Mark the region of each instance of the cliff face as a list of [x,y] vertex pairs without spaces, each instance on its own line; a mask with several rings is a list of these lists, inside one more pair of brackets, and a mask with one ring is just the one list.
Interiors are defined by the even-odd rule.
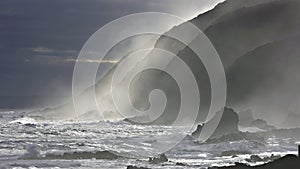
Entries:
[[[202,28],[218,52],[224,66],[227,76],[228,94],[228,98],[227,106],[239,109],[246,109],[251,108],[255,114],[265,114],[264,117],[271,121],[277,121],[271,118],[282,114],[289,109],[290,103],[299,100],[296,87],[300,85],[296,74],[300,71],[298,68],[299,63],[297,55],[300,51],[297,47],[298,42],[297,38],[300,28],[300,22],[298,18],[300,11],[300,1],[294,0],[283,0],[273,1],[269,0],[255,1],[240,1],[230,0],[219,5],[214,9],[190,21],[200,28]],[[195,76],[198,84],[201,95],[201,100],[198,121],[202,123],[210,104],[211,98],[209,77],[204,66],[189,48],[183,48],[182,43],[164,36],[157,41],[156,47],[170,51],[176,54],[189,65]],[[165,118],[174,116],[170,109],[165,111]],[[171,30],[179,32],[184,28],[183,24]],[[292,104],[299,111],[300,109],[296,104]],[[161,80],[161,75],[155,78]],[[170,97],[171,100],[179,98]],[[145,94],[140,97],[147,97]],[[164,121],[164,118],[158,121]]]
[[[300,81],[297,75],[300,71],[298,54],[300,49],[298,49],[300,28],[300,0],[229,0],[220,4],[210,11],[206,13],[202,14],[190,21],[205,32],[219,54],[227,75],[228,95],[227,106],[237,109],[246,109],[251,108],[255,114],[263,114],[273,120],[274,115],[283,114],[289,111],[290,107],[297,111],[300,110],[298,103],[300,94],[298,88]],[[180,104],[180,92],[177,84],[173,84],[174,80],[163,72],[148,72],[148,74],[136,77],[130,92],[130,97],[134,106],[140,110],[145,110],[150,107],[148,99],[150,91],[158,88],[164,90],[168,101],[165,111],[161,117],[149,124],[172,124],[177,115]],[[155,43],[155,47],[174,53],[186,63],[194,74],[199,87],[199,91],[201,95],[200,109],[197,119],[199,123],[204,122],[206,116],[211,102],[211,87],[208,74],[203,64],[198,58],[193,51],[177,40],[172,39],[162,35]],[[96,84],[96,96],[108,107],[105,114],[114,114],[112,118],[116,117],[120,117],[113,106],[113,102],[109,92],[109,84],[117,64],[106,76]],[[58,112],[69,118],[74,117],[74,110],[71,103],[46,112],[51,115]],[[82,97],[82,110],[81,114],[92,111],[89,107],[89,102],[84,99],[88,94],[89,96],[92,90],[88,90],[79,97]],[[190,37],[194,36],[190,32],[186,31],[184,22],[183,24],[173,28],[170,32],[178,32]],[[149,56],[151,60],[151,52]]]
[[218,4],[214,9],[204,13],[191,20],[192,23],[196,25],[202,30],[204,31],[209,27],[213,25],[214,25],[220,21],[220,18],[241,8],[252,7],[260,4],[264,4],[277,0],[250,0],[252,1],[246,0],[227,0],[222,3]]
[[[218,23],[209,27],[205,32],[208,36],[218,51],[226,69],[228,89],[227,106],[239,109],[246,109],[251,108],[255,114],[278,126],[279,118],[285,118],[287,112],[293,111],[300,112],[298,92],[299,80],[298,75],[300,71],[299,66],[298,48],[299,40],[300,23],[298,19],[300,6],[299,1],[292,0],[284,1],[271,1],[257,5],[238,9],[219,18]],[[288,125],[284,127],[297,127],[291,123]]]
[[272,1],[249,7],[244,7],[238,8],[231,12],[219,17],[217,22],[206,29],[205,32],[216,48],[220,55],[226,69],[230,67],[237,59],[252,50],[266,44],[267,43],[277,41],[287,37],[293,36],[299,32],[300,23],[297,17],[299,13],[299,1],[290,1],[292,0],[285,1],[281,0],[279,1]]
[[[300,43],[300,36],[296,36],[269,43],[254,50],[239,58],[230,68],[227,72],[228,92],[228,104],[234,107],[246,108],[251,107],[259,115],[264,115],[267,119],[278,118],[284,118],[291,109],[299,110],[299,92],[298,88],[300,84],[299,75],[300,70],[299,63],[300,65],[299,49],[296,44]],[[297,127],[292,123],[286,123],[285,127]]]

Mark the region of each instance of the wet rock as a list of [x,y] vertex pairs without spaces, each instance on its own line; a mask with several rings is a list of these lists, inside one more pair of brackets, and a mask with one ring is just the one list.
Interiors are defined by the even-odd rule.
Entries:
[[177,162],[176,162],[176,166],[186,166],[188,165],[183,163]]
[[36,127],[36,125],[34,124],[28,123],[23,125],[26,125],[24,126],[31,127]]
[[[249,169],[253,168],[258,169],[285,169],[283,168],[292,169],[298,169],[300,165],[300,158],[294,155],[288,155],[284,157],[283,157],[272,162],[268,163],[258,166],[252,167],[245,164],[237,163],[236,162],[235,166],[223,167],[214,167],[210,169]],[[256,158],[255,156],[254,158]]]
[[239,151],[235,150],[231,150],[229,151],[225,151],[221,153],[221,156],[233,156],[236,155],[234,156],[241,154],[249,154],[252,152],[246,151]]
[[[211,138],[218,138],[227,135],[237,133],[239,133],[238,126],[239,121],[238,114],[232,109],[228,108],[224,108],[224,110],[220,121],[216,129],[212,135]],[[193,132],[192,135],[197,138],[199,137],[201,132],[202,132],[203,125],[199,125],[196,130],[196,131]],[[216,113],[215,117],[214,117],[209,121],[205,124],[210,125],[210,123],[214,123],[214,120],[222,113],[221,111]]]
[[149,160],[150,163],[157,164],[165,162],[169,161],[168,160],[168,159],[165,154],[162,154],[158,157],[150,157]]
[[151,169],[149,168],[141,167],[133,166],[129,165],[131,166],[127,166],[127,169]]
[[268,131],[276,129],[275,127],[270,125],[265,121],[261,119],[258,119],[254,121],[250,124],[250,127],[256,127],[260,129]]
[[97,152],[81,152],[65,153],[61,155],[46,155],[45,159],[99,159],[114,160],[122,157],[108,151],[99,151]]
[[260,162],[264,161],[262,158],[257,155],[251,155],[250,159],[246,159],[247,162],[252,162],[257,163],[255,162]]

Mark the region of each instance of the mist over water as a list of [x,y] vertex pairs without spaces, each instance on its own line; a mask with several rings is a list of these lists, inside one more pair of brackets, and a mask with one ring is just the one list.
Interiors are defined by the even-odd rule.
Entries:
[[[297,37],[293,35],[297,33],[299,23],[295,22],[295,18],[297,11],[297,3],[294,5],[289,5],[289,3],[277,2],[270,0],[264,1],[239,2],[229,1],[221,4],[210,13],[197,17],[191,21],[202,29],[210,39],[219,53],[224,66],[226,70],[227,79],[229,83],[228,87],[228,106],[240,111],[247,109],[252,109],[255,118],[261,118],[278,127],[285,126],[289,124],[284,124],[289,115],[299,114],[298,98],[296,93],[298,84],[297,71],[298,61],[294,54],[297,53]],[[112,61],[112,64],[101,64],[97,72],[95,83],[85,84],[86,80],[84,75],[79,81],[79,85],[78,90],[74,90],[80,101],[79,111],[75,114],[71,103],[64,105],[58,109],[50,110],[51,114],[59,114],[58,117],[61,118],[63,113],[64,119],[73,119],[77,116],[83,117],[82,114],[94,114],[95,119],[100,118],[99,120],[107,120],[127,118],[119,114],[115,108],[110,93],[110,86],[111,80],[115,67],[118,67],[118,63],[122,61],[121,57],[130,55],[139,49],[152,48],[153,47],[170,51],[177,55],[192,67],[193,72],[197,77],[197,83],[200,84],[199,90],[201,94],[201,104],[199,113],[198,122],[204,122],[209,108],[211,97],[211,88],[208,75],[204,65],[196,60],[194,53],[179,41],[170,38],[150,33],[131,37],[123,40],[116,44],[106,55],[104,60],[108,61]],[[136,108],[143,110],[147,110],[149,106],[147,91],[153,88],[153,84],[160,82],[168,92],[171,99],[167,108],[172,113],[164,119],[167,119],[175,114],[181,99],[173,99],[178,97],[176,86],[172,86],[170,79],[165,75],[156,73],[148,77],[140,80],[141,85],[135,84],[131,89],[131,100]],[[165,30],[175,33],[184,32],[186,37],[191,37],[196,36],[185,30],[184,25],[181,21],[175,24],[174,23],[164,20],[156,25],[164,25]],[[136,63],[148,65],[146,62],[159,64],[159,60],[151,61],[151,52],[139,57],[140,61]],[[93,85],[96,84],[96,94],[97,102],[101,104],[103,109],[100,113],[97,109],[97,105],[93,104],[89,100],[93,95]],[[97,63],[97,53],[92,54],[91,50],[87,57],[96,62],[94,63],[87,63],[86,66],[92,65]],[[239,38],[234,38],[233,33],[229,28],[233,23],[240,26],[233,26],[234,32],[239,32]],[[282,30],[280,20],[288,21],[287,30]],[[257,15],[252,15],[252,11],[260,13],[266,17],[256,21]],[[251,25],[256,25],[264,27],[258,31],[252,31]],[[277,21],[269,21],[273,16],[278,17]],[[134,70],[137,65],[130,65],[128,68]],[[243,22],[244,17],[250,18],[248,22]],[[245,7],[245,10],[234,10],[241,7]],[[143,90],[144,85],[148,85],[148,89]],[[223,43],[224,39],[231,43]],[[44,111],[36,113],[40,116]],[[285,55],[285,59],[278,59]],[[136,78],[136,83],[138,82],[140,78]],[[211,19],[207,21],[206,17]],[[266,28],[272,28],[272,31]],[[248,40],[250,37],[253,41]]]
[[[144,2],[149,9],[153,8],[180,16],[151,12],[126,16],[110,23],[100,29],[87,40],[77,59],[71,61],[75,63],[72,88],[74,97],[61,104],[30,112],[0,111],[0,168],[19,167],[28,168],[32,166],[40,168],[124,168],[128,166],[146,167],[155,169],[172,168],[202,168],[233,165],[240,163],[252,166],[271,162],[288,154],[297,154],[297,143],[300,139],[300,121],[299,92],[300,80],[298,76],[300,60],[298,56],[300,39],[299,33],[300,27],[299,17],[300,2],[296,0],[227,0],[206,13],[206,9],[211,9],[217,1],[201,6],[205,1],[187,1],[167,0],[158,7],[151,1]],[[193,15],[195,18],[187,22]]]

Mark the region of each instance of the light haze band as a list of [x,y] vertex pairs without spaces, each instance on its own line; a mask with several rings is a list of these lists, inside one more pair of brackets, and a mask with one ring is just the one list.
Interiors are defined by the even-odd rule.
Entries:
[[[199,111],[200,101],[200,94],[198,89],[198,85],[192,72],[186,64],[174,53],[161,49],[155,48],[155,42],[148,46],[138,48],[130,54],[121,53],[117,63],[97,79],[97,73],[102,64],[107,63],[106,55],[114,46],[125,39],[138,35],[148,34],[163,35],[175,39],[184,44],[194,52],[202,62],[208,73],[211,86],[211,103],[206,121],[210,120],[216,113],[224,108],[226,100],[226,78],[222,63],[217,52],[210,41],[201,30],[189,22],[182,25],[184,31],[169,31],[173,25],[178,25],[186,21],[178,17],[163,13],[138,13],[120,18],[106,25],[93,34],[84,45],[77,59],[80,60],[97,60],[96,64],[89,64],[81,62],[76,62],[73,75],[73,101],[77,118],[87,108],[97,110],[101,114],[108,110],[115,111],[125,118],[139,115],[148,116],[149,120],[138,120],[134,121],[141,124],[150,122],[160,117],[164,110],[167,103],[166,97],[163,91],[156,89],[151,92],[149,96],[150,108],[143,112],[137,109],[133,106],[129,96],[129,89],[132,81],[139,73],[152,69],[162,70],[175,79],[180,89],[181,101],[180,110],[173,126],[182,126],[186,132],[179,133],[176,137],[168,141],[160,136],[156,137],[157,142],[152,145],[153,148],[148,152],[137,152],[140,154],[146,156],[164,153],[172,148],[176,145],[194,128]],[[222,113],[213,122],[208,125],[204,125],[203,129],[198,139],[200,141],[206,141],[213,133],[217,127],[222,115]],[[96,91],[95,87],[99,81],[105,81],[107,86],[107,90]],[[93,89],[83,99],[79,95],[88,88]],[[106,120],[104,116],[102,120]],[[151,52],[151,57],[148,56]]]

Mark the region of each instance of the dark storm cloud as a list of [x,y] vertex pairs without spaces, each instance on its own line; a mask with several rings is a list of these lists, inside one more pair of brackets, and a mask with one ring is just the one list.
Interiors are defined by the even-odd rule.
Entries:
[[103,25],[108,22],[119,17],[132,12],[137,12],[130,3],[124,3],[125,1],[112,0],[108,1],[84,1],[71,0],[59,0],[43,1],[33,0],[21,1],[14,0],[10,1],[2,1],[0,6],[1,10],[4,9],[0,17],[1,19],[1,44],[6,45],[3,47],[18,48],[28,48],[42,46],[53,49],[78,49],[90,35]]
[[[51,94],[62,94],[60,88],[65,88],[62,86],[70,86],[74,62],[59,62],[68,59],[76,58],[78,52],[89,36],[102,26],[112,20],[130,13],[142,11],[142,8],[137,8],[137,6],[142,5],[140,1],[129,0],[91,1],[67,0],[53,0],[49,1],[31,0],[10,0],[10,1],[0,1],[0,47],[1,51],[0,64],[0,76],[1,80],[0,89],[0,95],[4,96],[11,95],[48,95],[51,88]],[[61,86],[56,85],[56,88],[52,85],[57,83],[59,78]],[[63,94],[69,94],[70,90],[67,89]]]

